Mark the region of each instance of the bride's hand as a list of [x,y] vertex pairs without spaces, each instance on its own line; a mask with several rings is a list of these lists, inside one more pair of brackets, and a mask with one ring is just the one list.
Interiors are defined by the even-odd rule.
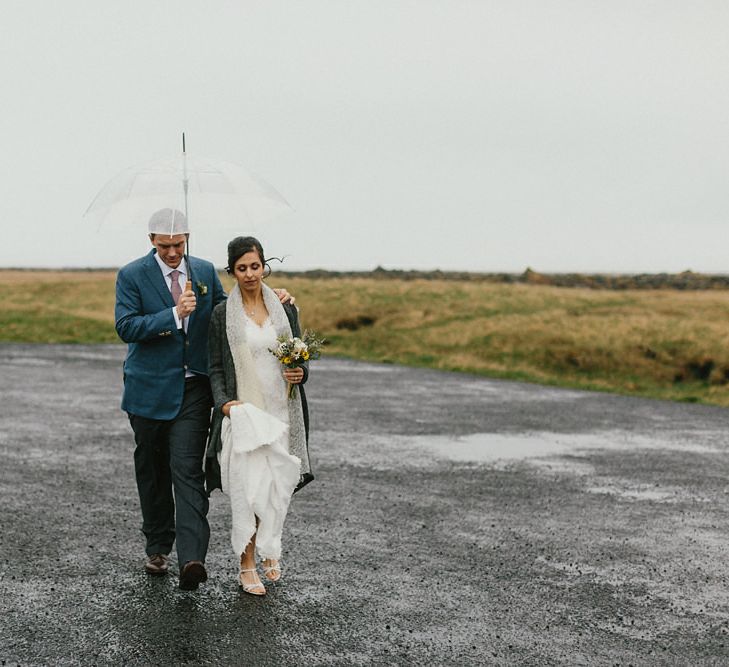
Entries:
[[230,417],[230,409],[235,405],[240,405],[243,403],[240,401],[234,400],[236,401],[230,401],[226,403],[222,406],[221,410],[224,416]]
[[283,373],[284,377],[289,383],[294,384],[298,384],[302,382],[304,376],[304,372],[302,368],[298,367],[299,368],[288,368],[284,369]]

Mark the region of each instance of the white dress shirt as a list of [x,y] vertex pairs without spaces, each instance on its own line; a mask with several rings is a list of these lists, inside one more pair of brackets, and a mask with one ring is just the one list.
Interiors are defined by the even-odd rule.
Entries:
[[[156,252],[154,256],[158,263],[165,279],[167,286],[171,292],[172,284],[172,278],[170,274],[175,270],[179,271],[178,278],[178,282],[183,292],[187,281],[187,271],[186,260],[183,258],[177,269],[173,269],[163,262]],[[178,314],[176,306],[171,309],[178,329],[184,328],[185,333],[187,333],[188,325],[188,318],[181,319]],[[187,378],[196,376],[194,373],[186,369],[185,377]]]
[[[154,256],[164,276],[168,289],[172,290],[172,278],[170,274],[175,270],[179,271],[178,282],[183,293],[187,280],[187,271],[186,260],[183,258],[177,269],[173,269],[163,262],[158,253],[155,253]],[[180,319],[176,306],[172,308],[173,315],[177,328],[180,329],[184,327],[184,331],[187,332],[188,322],[188,318]]]

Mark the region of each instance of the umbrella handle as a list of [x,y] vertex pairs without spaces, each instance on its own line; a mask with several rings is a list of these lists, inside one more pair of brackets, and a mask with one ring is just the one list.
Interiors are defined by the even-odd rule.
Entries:
[[192,291],[192,282],[189,280],[187,280],[185,286],[185,291]]

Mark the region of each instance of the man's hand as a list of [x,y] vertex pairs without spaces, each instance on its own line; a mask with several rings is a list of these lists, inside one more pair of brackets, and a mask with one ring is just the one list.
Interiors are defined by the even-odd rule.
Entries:
[[196,297],[191,288],[185,290],[181,295],[176,307],[179,318],[184,319],[194,312],[196,308]]
[[221,410],[224,416],[230,417],[230,411],[233,406],[242,404],[242,402],[236,400],[234,401],[230,401],[226,403],[222,406]]
[[281,303],[289,303],[293,306],[295,302],[295,298],[291,295],[288,292],[285,288],[275,288],[273,290],[280,300]]

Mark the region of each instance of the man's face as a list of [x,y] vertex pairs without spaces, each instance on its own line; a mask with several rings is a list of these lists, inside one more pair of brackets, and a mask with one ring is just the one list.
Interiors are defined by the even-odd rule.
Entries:
[[181,234],[172,236],[157,234],[150,234],[151,243],[155,247],[160,258],[169,267],[175,269],[179,266],[184,255],[187,234]]

